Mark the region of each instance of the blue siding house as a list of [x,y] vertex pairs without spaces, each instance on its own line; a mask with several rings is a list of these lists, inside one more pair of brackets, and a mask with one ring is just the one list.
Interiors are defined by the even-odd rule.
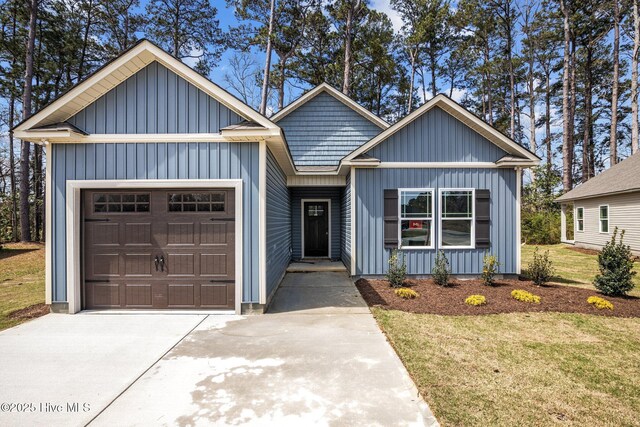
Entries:
[[496,254],[506,276],[520,273],[520,207],[521,169],[537,165],[539,158],[442,94],[391,126],[328,84],[319,85],[268,119],[150,42],[144,39],[16,127],[15,136],[46,147],[46,300],[54,311],[74,313],[83,310],[132,309],[193,309],[259,313],[265,309],[293,260],[328,259],[343,263],[352,277],[384,275],[391,250],[404,251],[410,275],[429,275],[437,251],[445,251],[455,275],[472,276],[480,274],[484,253]]

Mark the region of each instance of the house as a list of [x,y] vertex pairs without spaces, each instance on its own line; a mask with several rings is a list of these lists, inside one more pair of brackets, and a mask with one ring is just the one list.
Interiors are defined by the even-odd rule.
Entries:
[[437,249],[447,253],[454,275],[476,275],[480,273],[485,252],[497,254],[505,275],[520,273],[520,186],[522,169],[537,164],[540,159],[442,94],[391,126],[330,86],[319,86],[268,119],[148,41],[141,41],[16,127],[15,136],[45,146],[47,156],[46,169],[46,299],[54,311],[74,313],[86,309],[215,309],[245,312],[265,309],[292,260],[304,258],[328,258],[342,261],[353,277],[384,275],[391,249],[398,247],[405,251],[410,275],[429,275]]
[[[613,231],[617,228],[625,231],[624,242],[630,246],[632,252],[636,255],[640,255],[640,224],[637,220],[640,216],[640,152],[635,154],[615,165],[556,199],[561,205],[561,237],[562,241],[583,248],[600,250],[611,239]],[[574,231],[574,240],[567,240],[567,229],[566,210],[573,205]]]

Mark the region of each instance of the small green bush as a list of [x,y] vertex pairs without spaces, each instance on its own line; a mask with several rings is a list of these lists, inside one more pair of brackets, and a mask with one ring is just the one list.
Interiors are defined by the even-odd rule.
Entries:
[[496,255],[490,255],[486,254],[483,259],[483,270],[481,276],[484,285],[491,286],[495,284],[494,278],[498,271],[500,263],[498,261]]
[[419,297],[419,293],[409,288],[403,287],[401,287],[396,289],[395,288],[394,293],[399,297],[405,299],[414,299],[418,297]]
[[465,303],[469,305],[476,306],[478,306],[486,304],[486,298],[482,295],[471,295],[465,299]]
[[559,212],[551,212],[547,211],[541,212],[528,212],[523,209],[522,216],[522,237],[527,244],[536,245],[544,245],[560,243],[561,235],[560,237],[561,221]]
[[529,292],[524,290],[514,290],[511,292],[511,296],[515,299],[523,302],[539,304],[541,300],[541,298],[540,297]]
[[613,310],[614,306],[611,302],[607,300],[597,296],[592,296],[587,299],[587,303],[591,304],[598,309],[604,309]]
[[549,258],[549,252],[548,250],[541,254],[538,253],[538,246],[534,250],[532,261],[527,265],[527,275],[532,282],[539,286],[545,285],[552,279],[554,272],[552,262]]
[[449,262],[445,255],[443,251],[438,251],[434,265],[432,269],[432,276],[435,283],[440,286],[448,286],[451,272]]
[[632,279],[636,273],[632,271],[633,267],[633,259],[629,245],[623,245],[624,229],[620,234],[620,241],[616,242],[618,230],[616,226],[611,239],[603,248],[598,257],[598,261],[600,273],[595,278],[593,284],[599,291],[606,295],[626,295],[634,286]]
[[404,254],[396,249],[394,249],[391,254],[388,263],[389,268],[386,277],[390,284],[394,288],[398,288],[402,287],[406,277],[406,273],[407,269]]

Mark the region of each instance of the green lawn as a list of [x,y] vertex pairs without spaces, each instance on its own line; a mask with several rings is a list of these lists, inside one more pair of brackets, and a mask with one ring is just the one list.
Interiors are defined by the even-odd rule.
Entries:
[[14,326],[24,321],[24,319],[13,319],[8,316],[11,312],[37,304],[44,303],[45,298],[44,277],[44,246],[39,244],[7,244],[0,251],[0,330]]
[[[597,256],[586,254],[573,250],[569,246],[562,244],[555,245],[538,245],[540,254],[548,250],[550,258],[556,271],[553,281],[557,283],[568,285],[573,285],[582,287],[593,288],[592,282],[595,276],[598,272]],[[522,267],[525,271],[528,264],[532,259],[534,250],[536,246],[530,245],[524,245],[522,252]],[[634,277],[634,281],[636,288],[630,293],[631,295],[640,296],[640,263],[636,261],[634,270],[638,273]]]
[[374,316],[403,361],[435,415],[443,426],[498,425],[637,425],[640,408],[640,365],[637,358],[640,353],[640,319],[609,318],[589,315],[542,313],[489,315],[485,316],[453,316],[421,315],[373,308]]
[[[541,313],[522,313],[476,316],[446,316],[419,314],[372,308],[373,314],[410,373],[423,396],[443,426],[489,425],[494,426],[531,425],[638,425],[640,409],[640,319],[615,318],[577,314]],[[580,253],[562,245],[540,247],[548,251],[556,269],[555,282],[566,285],[593,288],[591,283],[597,271],[596,256]],[[531,260],[534,248],[526,245],[523,249],[523,268]],[[640,289],[636,288],[631,294],[640,296]],[[640,277],[635,276],[635,284],[640,287]]]

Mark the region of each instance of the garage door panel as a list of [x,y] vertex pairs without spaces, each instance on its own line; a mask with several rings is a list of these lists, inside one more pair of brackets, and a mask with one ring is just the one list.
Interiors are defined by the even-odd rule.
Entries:
[[139,223],[126,223],[125,226],[124,240],[124,244],[128,246],[152,246],[152,240],[151,235],[152,224],[149,222],[141,222]]
[[83,193],[85,222],[84,227],[83,273],[85,278],[83,294],[85,308],[144,308],[151,309],[182,308],[235,308],[235,196],[233,190],[220,189],[191,191],[187,190],[154,190],[143,191],[88,191]]
[[127,277],[132,276],[152,276],[153,254],[151,253],[125,253],[125,274]]
[[227,283],[212,283],[208,284],[202,284],[200,288],[201,294],[201,307],[216,308],[229,307],[233,303],[234,293],[234,287]]

